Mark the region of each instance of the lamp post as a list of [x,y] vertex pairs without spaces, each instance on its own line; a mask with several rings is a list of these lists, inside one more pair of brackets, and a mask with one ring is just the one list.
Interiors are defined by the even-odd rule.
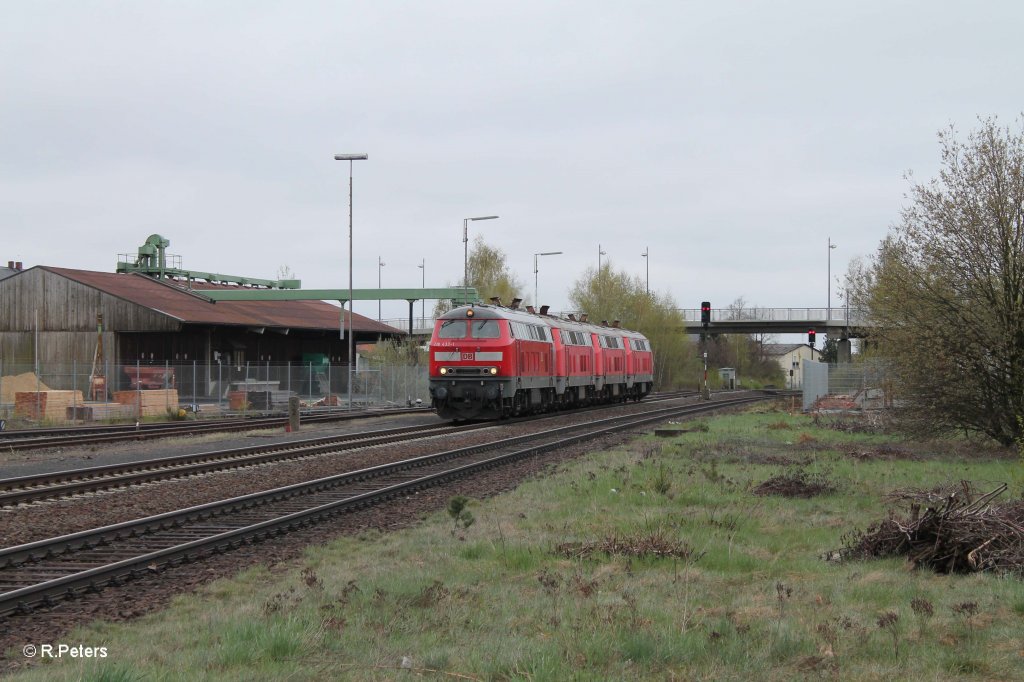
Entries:
[[602,281],[601,258],[603,255],[607,255],[606,251],[602,250],[601,246],[599,243],[598,252],[598,273],[597,271],[598,306],[600,307],[601,302],[602,286]]
[[[382,286],[381,273],[383,267],[387,264],[382,260],[382,256],[378,256],[378,290],[380,290]],[[378,302],[378,321],[381,321],[382,318],[381,313],[381,300],[379,297]]]
[[[425,289],[425,258],[423,258],[421,264],[417,266],[421,271],[421,288]],[[425,299],[421,299],[421,315],[422,321],[425,325]]]
[[471,221],[490,220],[499,218],[499,216],[494,215],[490,216],[485,216],[464,218],[463,240],[464,244],[464,297],[468,299],[468,222]]
[[[349,294],[348,303],[349,307],[348,362],[348,410],[352,411],[352,392],[354,353],[354,331],[352,314],[353,310],[353,186],[353,178],[352,167],[355,160],[368,160],[368,154],[335,154],[334,159],[341,161],[349,161],[350,165],[349,182],[349,270]],[[344,336],[344,327],[341,334]]]
[[538,256],[559,255],[564,252],[559,251],[557,252],[540,252],[534,254],[535,291],[534,304],[539,310],[538,276],[539,269],[538,266]]
[[646,273],[645,287],[645,291],[649,296],[649,247],[645,247],[645,251],[640,255],[645,259]]
[[830,319],[831,315],[831,251],[837,247],[837,245],[832,243],[830,237],[828,237],[828,260],[827,279],[828,277],[827,298],[826,322]]

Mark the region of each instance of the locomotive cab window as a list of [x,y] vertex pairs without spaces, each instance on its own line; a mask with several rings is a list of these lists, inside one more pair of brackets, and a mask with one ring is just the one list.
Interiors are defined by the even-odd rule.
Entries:
[[497,320],[476,320],[471,323],[472,334],[472,338],[477,339],[495,339],[500,338],[500,329]]
[[465,320],[448,320],[442,322],[441,326],[438,332],[438,337],[446,339],[460,339],[466,337],[467,328]]

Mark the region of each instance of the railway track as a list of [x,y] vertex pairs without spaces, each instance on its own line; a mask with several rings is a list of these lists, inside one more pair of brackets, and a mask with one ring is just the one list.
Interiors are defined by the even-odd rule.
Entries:
[[221,450],[61,471],[46,474],[0,479],[0,508],[92,492],[205,474],[213,472],[335,453],[353,449],[413,440],[438,435],[451,435],[493,425],[485,423],[455,425],[440,423],[411,426],[257,446]]
[[0,550],[0,616],[24,613],[146,574],[251,544],[383,501],[404,498],[423,489],[541,453],[673,417],[691,415],[762,399],[746,396],[705,403],[669,407],[546,430],[475,446],[427,455],[310,481]]
[[[10,452],[49,448],[60,448],[111,443],[122,441],[134,441],[214,433],[283,428],[289,422],[286,416],[264,416],[213,420],[94,426],[82,426],[58,428],[13,430],[0,433],[0,450]],[[307,424],[333,422],[375,417],[411,414],[432,414],[430,407],[415,407],[353,412],[334,410],[323,412],[301,412],[301,422]],[[696,394],[692,390],[651,395],[651,400],[662,400]]]
[[[127,441],[223,432],[229,432],[283,428],[288,422],[287,417],[274,416],[214,420],[97,426],[86,426],[49,429],[32,429],[5,431],[0,435],[0,451],[18,451],[47,448],[59,448]],[[300,419],[305,424],[344,421],[372,417],[408,414],[430,414],[429,408],[419,407],[355,412],[339,411],[303,413]]]
[[[438,435],[453,435],[485,427],[495,426],[496,422],[482,422],[456,425],[446,422],[427,424],[263,445],[229,449],[60,471],[13,478],[0,479],[0,508],[153,482],[206,474],[214,472],[335,453],[353,449],[413,440]],[[665,394],[653,402],[667,401],[692,394]]]

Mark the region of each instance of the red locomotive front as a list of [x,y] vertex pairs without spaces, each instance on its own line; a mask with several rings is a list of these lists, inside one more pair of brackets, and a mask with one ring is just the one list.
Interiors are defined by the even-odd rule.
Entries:
[[496,311],[480,306],[456,308],[437,319],[429,348],[430,393],[433,405],[441,417],[460,419],[483,418],[497,418],[503,416],[503,398],[512,388],[515,362],[509,325]]

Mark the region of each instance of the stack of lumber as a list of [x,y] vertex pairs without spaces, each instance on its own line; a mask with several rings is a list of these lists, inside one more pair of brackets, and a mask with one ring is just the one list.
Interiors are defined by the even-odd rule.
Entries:
[[84,403],[82,391],[60,390],[48,390],[46,391],[19,391],[15,393],[15,416],[36,420],[42,420],[63,421],[67,419],[67,409]]
[[165,416],[168,410],[177,411],[179,407],[177,389],[156,389],[154,390],[128,391],[116,391],[113,395],[115,401],[123,405],[128,405],[132,407],[131,414],[143,417],[148,416]]
[[0,403],[7,404],[13,404],[15,401],[15,393],[40,390],[41,391],[49,391],[49,387],[40,381],[34,372],[29,372],[18,375],[4,376],[0,377]]
[[100,402],[89,402],[82,405],[67,408],[67,419],[72,420],[97,421],[135,417],[135,406],[118,403]]

